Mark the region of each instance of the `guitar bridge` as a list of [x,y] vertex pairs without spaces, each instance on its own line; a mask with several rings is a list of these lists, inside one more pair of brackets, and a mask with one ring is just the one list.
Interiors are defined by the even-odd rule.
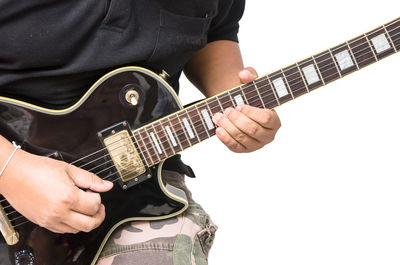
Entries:
[[111,159],[120,178],[120,182],[123,188],[129,187],[139,183],[147,179],[147,178],[152,175],[146,174],[148,170],[144,163],[141,155],[138,151],[137,145],[135,144],[133,136],[127,122],[123,122],[112,127],[105,129],[98,134]]

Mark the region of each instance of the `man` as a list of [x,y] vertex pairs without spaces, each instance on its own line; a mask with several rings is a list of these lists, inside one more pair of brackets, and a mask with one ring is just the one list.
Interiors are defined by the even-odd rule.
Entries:
[[[242,83],[250,82],[256,78],[256,72],[251,68],[244,69],[237,40],[238,23],[244,8],[244,0],[196,1],[117,0],[57,1],[44,0],[24,2],[4,1],[0,4],[0,34],[2,38],[0,45],[0,95],[26,100],[41,105],[62,109],[76,102],[93,82],[109,70],[128,65],[143,66],[156,72],[167,71],[171,76],[168,80],[177,92],[178,80],[182,70],[207,98]],[[74,233],[93,230],[104,220],[105,210],[98,193],[108,191],[113,186],[110,182],[102,180],[95,175],[62,162],[34,155],[21,150],[14,151],[13,145],[6,138],[0,137],[0,165],[5,169],[0,178],[0,192],[17,210],[34,223],[58,233]],[[281,123],[275,112],[243,105],[214,115],[213,119],[218,128],[216,132],[219,139],[233,152],[252,152],[272,141]],[[201,242],[203,253],[180,253],[173,241],[170,251],[173,258],[166,253],[151,255],[147,252],[138,252],[137,242],[124,241],[125,248],[132,250],[124,253],[123,249],[113,249],[112,243],[121,235],[114,235],[104,251],[100,264],[123,264],[128,260],[135,260],[136,264],[187,264],[185,257],[189,255],[192,262],[206,257],[211,242]],[[206,215],[198,205],[193,202],[188,212],[172,223],[178,231],[177,236],[185,227],[184,221],[197,214]],[[165,178],[167,182],[177,181],[185,189],[182,175],[170,172]],[[196,234],[207,225],[192,222]],[[160,236],[168,226],[160,223]],[[152,245],[157,244],[159,238],[150,238]],[[141,229],[132,224],[133,228],[120,228],[127,230]],[[186,245],[195,244],[195,240],[189,240]],[[141,227],[156,225],[145,223]],[[51,193],[42,193],[45,189]]]

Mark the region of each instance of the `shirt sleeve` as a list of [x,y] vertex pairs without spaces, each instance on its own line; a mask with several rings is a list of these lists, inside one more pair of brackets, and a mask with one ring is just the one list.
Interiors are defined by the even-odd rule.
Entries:
[[219,0],[218,12],[211,22],[210,29],[208,35],[208,42],[211,42],[219,40],[229,40],[233,41],[238,42],[239,21],[243,15],[245,4],[245,0]]

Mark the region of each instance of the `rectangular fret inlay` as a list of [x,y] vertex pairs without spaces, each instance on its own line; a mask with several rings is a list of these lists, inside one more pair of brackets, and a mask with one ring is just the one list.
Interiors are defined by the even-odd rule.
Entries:
[[236,95],[234,98],[235,101],[237,105],[244,105],[245,104],[241,95]]
[[279,78],[273,80],[272,82],[279,97],[280,98],[281,98],[289,94],[289,93],[283,80],[280,76]]
[[177,143],[174,137],[173,136],[172,132],[169,126],[166,126],[165,129],[168,135],[173,146],[176,147],[177,145]]
[[159,154],[162,154],[162,151],[158,142],[156,138],[154,133],[152,132],[150,132],[150,134],[155,146],[156,146],[156,148]]
[[191,128],[188,120],[186,119],[188,118],[183,118],[182,120],[187,131],[190,139],[196,138],[195,137],[195,136]]
[[214,125],[207,110],[205,109],[204,108],[201,112],[202,115],[209,130],[212,130],[214,127]]
[[336,54],[335,55],[335,56],[340,68],[342,71],[354,65],[353,61],[347,49],[343,51]]
[[375,49],[378,54],[391,48],[391,47],[384,33],[381,34],[371,39],[373,45]]
[[313,64],[311,64],[307,66],[302,68],[302,70],[307,81],[308,85],[310,85],[319,81],[320,80],[315,68]]

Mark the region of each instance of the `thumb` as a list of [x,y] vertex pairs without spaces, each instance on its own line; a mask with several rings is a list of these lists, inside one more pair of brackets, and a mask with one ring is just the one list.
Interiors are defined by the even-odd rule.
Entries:
[[79,188],[89,189],[96,192],[105,192],[109,190],[113,187],[113,183],[109,181],[100,178],[94,174],[84,170],[78,168],[74,166],[70,166],[68,171],[70,177],[76,186],[81,187]]
[[238,75],[241,82],[242,83],[248,83],[254,80],[258,77],[258,75],[255,69],[251,67],[248,67],[240,71]]

